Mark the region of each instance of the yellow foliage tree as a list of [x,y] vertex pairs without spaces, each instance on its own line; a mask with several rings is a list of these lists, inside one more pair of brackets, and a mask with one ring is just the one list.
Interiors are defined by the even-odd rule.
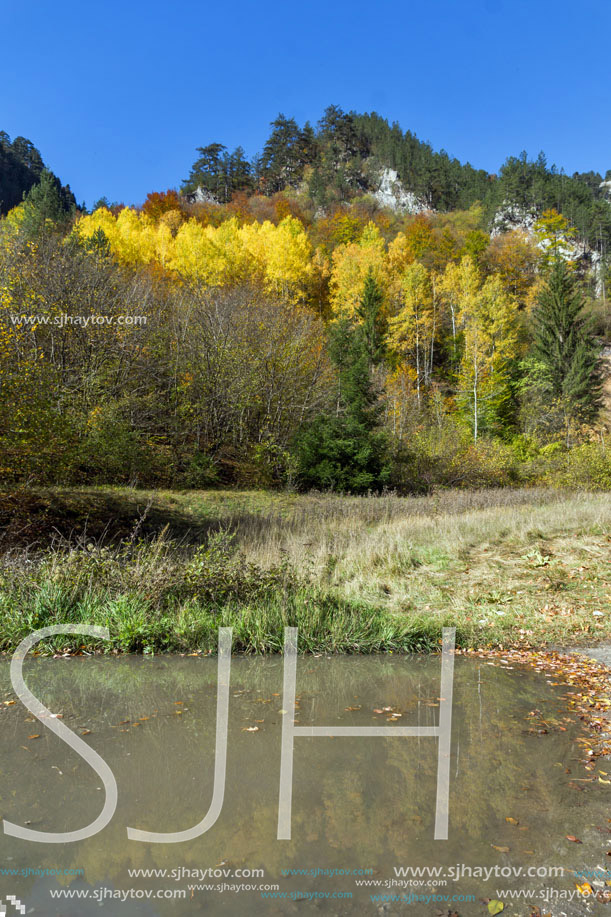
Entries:
[[570,257],[573,253],[572,248],[576,234],[576,230],[562,214],[553,208],[544,211],[534,225],[534,233],[543,251],[543,258],[548,264],[560,257],[570,263],[574,260]]
[[402,280],[402,307],[396,316],[389,321],[389,342],[391,350],[402,357],[406,357],[413,368],[417,400],[420,407],[422,385],[430,383],[436,330],[436,315],[434,289],[429,273],[422,264],[415,262],[406,267]]
[[440,280],[439,288],[442,299],[449,312],[453,346],[453,359],[455,366],[458,359],[458,314],[466,315],[471,307],[479,289],[481,282],[480,274],[471,257],[467,255],[463,257],[459,263],[449,262]]
[[462,356],[458,378],[458,398],[472,422],[473,438],[477,440],[483,418],[497,418],[508,395],[508,384],[507,369],[509,360],[515,353],[517,342],[517,311],[515,301],[504,288],[500,276],[494,275],[487,278],[479,290],[466,289],[464,297],[459,300],[458,320],[463,336]]
[[330,283],[330,302],[332,311],[335,316],[353,317],[360,302],[365,281],[370,269],[374,278],[384,293],[387,293],[387,272],[385,243],[376,225],[370,222],[365,228],[358,242],[340,245],[333,253]]
[[523,299],[527,297],[530,288],[535,281],[537,268],[541,259],[541,253],[533,239],[523,230],[517,229],[510,232],[501,234],[492,239],[486,251],[485,258],[489,268],[494,272],[500,274],[507,289],[514,295]]
[[82,217],[75,226],[76,235],[86,239],[99,230],[103,231],[116,258],[128,265],[155,263],[187,280],[195,280],[206,286],[238,285],[246,282],[260,283],[267,292],[295,302],[305,300],[314,272],[312,247],[302,224],[296,217],[288,216],[277,225],[267,221],[261,223],[253,222],[241,225],[236,216],[224,221],[218,226],[204,226],[194,218],[181,224],[170,211],[155,222],[148,214],[125,208],[115,217],[108,209],[100,208],[90,215]]

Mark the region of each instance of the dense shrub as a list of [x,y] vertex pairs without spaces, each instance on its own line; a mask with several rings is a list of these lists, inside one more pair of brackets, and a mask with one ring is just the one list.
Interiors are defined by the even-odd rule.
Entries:
[[523,469],[523,476],[538,483],[555,487],[594,490],[611,490],[611,456],[610,445],[604,439],[600,442],[590,442],[581,444],[570,449],[564,448],[562,444],[554,443],[542,448],[538,456]]
[[392,484],[401,492],[427,493],[439,487],[494,487],[505,486],[516,482],[519,476],[519,463],[510,446],[498,440],[481,439],[474,443],[468,430],[461,425],[446,422],[442,427],[425,429],[416,433],[396,454]]

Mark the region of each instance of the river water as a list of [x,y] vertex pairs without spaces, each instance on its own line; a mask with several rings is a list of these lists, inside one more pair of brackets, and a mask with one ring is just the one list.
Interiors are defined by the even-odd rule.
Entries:
[[[283,673],[283,658],[232,658],[224,801],[217,822],[203,836],[178,844],[128,840],[127,827],[153,832],[180,832],[198,823],[210,807],[214,780],[217,663],[215,658],[166,657],[76,658],[27,660],[23,671],[31,691],[106,760],[116,779],[119,800],[112,821],[96,835],[75,843],[37,843],[0,834],[0,897],[17,896],[29,913],[54,917],[73,915],[257,915],[458,914],[462,917],[489,913],[483,899],[503,897],[506,914],[529,915],[533,904],[545,915],[582,914],[606,907],[576,895],[575,871],[610,866],[609,789],[582,766],[584,728],[567,710],[562,689],[540,674],[472,659],[456,658],[452,726],[448,840],[434,840],[438,740],[433,737],[299,737],[295,738],[291,840],[277,840]],[[72,831],[92,822],[103,807],[105,792],[100,778],[84,760],[29,713],[14,695],[6,661],[0,670],[1,783],[0,814],[12,823],[40,831]],[[435,726],[439,720],[440,657],[306,657],[298,657],[296,722],[306,726]],[[534,897],[509,898],[512,891]]]

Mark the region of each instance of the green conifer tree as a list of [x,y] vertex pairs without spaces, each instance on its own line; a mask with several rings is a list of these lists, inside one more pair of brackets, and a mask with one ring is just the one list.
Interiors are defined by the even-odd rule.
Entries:
[[27,237],[32,238],[48,228],[53,228],[64,221],[67,214],[62,200],[61,187],[57,179],[48,170],[44,169],[41,174],[39,183],[33,186],[24,197],[24,219],[22,225],[23,230]]
[[388,480],[390,471],[388,462],[386,436],[380,428],[381,410],[377,389],[372,377],[372,367],[381,360],[384,348],[383,325],[380,316],[382,295],[376,282],[371,275],[366,280],[359,310],[360,323],[345,318],[335,322],[330,331],[329,352],[339,374],[335,408],[320,415],[298,436],[297,448],[301,486],[358,493],[380,489]]
[[572,426],[576,423],[585,423],[594,421],[601,406],[600,348],[592,333],[591,324],[583,315],[584,301],[575,279],[564,261],[559,258],[552,265],[547,282],[540,294],[534,316],[534,355],[540,367],[540,376],[545,393],[561,419],[568,440]]

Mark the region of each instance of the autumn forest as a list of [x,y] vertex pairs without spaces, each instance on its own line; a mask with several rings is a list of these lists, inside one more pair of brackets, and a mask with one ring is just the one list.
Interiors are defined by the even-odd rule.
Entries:
[[76,202],[29,141],[0,134],[0,470],[4,482],[50,485],[91,483],[186,488],[241,485],[354,492],[426,493],[438,487],[536,484],[607,489],[611,484],[611,465],[607,457],[606,346],[609,333],[608,263],[611,229],[608,177],[589,172],[567,176],[540,157],[510,157],[495,176],[461,163],[374,114],[361,115],[330,106],[315,127],[279,115],[262,150],[253,160],[216,142],[199,148],[189,174],[171,190],[152,190],[140,207],[102,199],[89,208]]

